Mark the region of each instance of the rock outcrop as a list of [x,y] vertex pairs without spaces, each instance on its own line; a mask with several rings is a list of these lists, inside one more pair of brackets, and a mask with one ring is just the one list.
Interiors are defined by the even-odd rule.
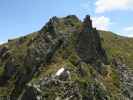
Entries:
[[128,67],[127,65],[123,63],[123,61],[122,57],[120,57],[116,59],[113,59],[113,63],[115,66],[116,70],[118,73],[120,77],[120,80],[122,84],[121,85],[121,90],[122,92],[125,96],[126,97],[128,98],[126,99],[130,98],[132,100],[133,98],[133,69]]
[[96,60],[100,60],[104,63],[107,63],[107,57],[104,49],[102,48],[100,36],[98,32],[95,28],[92,27],[92,22],[90,18],[91,17],[87,15],[82,24],[81,30],[79,34],[79,36],[77,40],[77,51],[82,60],[88,63],[95,63]]
[[92,21],[88,15],[86,17],[83,22],[78,19],[75,15],[71,15],[61,18],[55,17],[51,18],[47,24],[40,30],[27,36],[12,40],[5,44],[0,46],[0,100],[131,100],[133,99],[132,72],[128,70],[129,68],[125,63],[118,60],[112,60],[111,57],[112,57],[110,47],[104,48],[103,42],[105,38],[101,39],[101,35],[97,29],[92,27]]

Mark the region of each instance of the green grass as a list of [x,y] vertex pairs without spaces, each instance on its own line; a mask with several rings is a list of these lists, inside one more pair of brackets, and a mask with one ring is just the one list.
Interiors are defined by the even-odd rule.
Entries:
[[4,68],[0,66],[0,76],[2,76],[4,71]]
[[123,58],[123,63],[124,63],[130,67],[132,67],[133,69],[133,60],[132,62],[133,56],[133,38],[129,38],[120,36],[115,34],[111,32],[104,31],[100,31],[100,33],[102,40],[103,47],[104,47],[107,53],[108,57],[110,61],[114,58],[121,58],[119,57]]

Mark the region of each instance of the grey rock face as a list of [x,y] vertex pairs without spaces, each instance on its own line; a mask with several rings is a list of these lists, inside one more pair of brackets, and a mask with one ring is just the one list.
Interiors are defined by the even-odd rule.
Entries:
[[5,66],[5,75],[8,79],[9,78],[14,74],[16,70],[15,66],[12,61],[8,61]]
[[10,54],[10,52],[8,46],[3,46],[5,47],[1,47],[0,50],[0,56],[1,62],[2,62],[7,59],[9,58]]
[[[21,98],[25,98],[27,99],[19,99],[22,100],[29,100],[26,97],[31,98],[35,98],[39,97],[40,98],[39,100],[110,100],[110,98],[107,92],[108,91],[103,88],[105,87],[103,87],[98,83],[97,82],[89,84],[84,84],[85,87],[80,87],[78,82],[70,81],[63,81],[59,79],[54,77],[55,78],[51,77],[46,77],[44,78],[43,78],[33,83],[30,83],[28,86],[28,87],[21,96]],[[86,92],[86,94],[85,96],[83,92],[82,94],[82,91]],[[39,99],[32,99],[34,100],[38,100]],[[53,93],[53,95],[51,95],[49,94]],[[57,90],[58,92],[58,93],[56,92]],[[49,95],[46,94],[48,93]],[[30,88],[30,92],[29,90]],[[35,95],[32,95],[33,94]]]
[[116,67],[116,69],[120,77],[121,85],[121,90],[123,94],[126,98],[126,99],[131,100],[133,99],[133,69],[128,67],[129,66],[125,66],[127,65],[122,62],[124,60],[120,57],[118,58],[113,60],[113,63]]
[[[38,69],[41,65],[42,64],[46,64],[50,63],[51,59],[56,51],[63,45],[67,44],[67,43],[69,32],[67,33],[61,30],[64,30],[59,27],[61,27],[60,24],[62,24],[66,25],[65,23],[65,17],[64,19],[60,20],[60,19],[56,17],[52,17],[47,24],[38,32],[37,36],[33,39],[32,38],[32,42],[29,46],[27,50],[27,52],[24,59],[24,63],[23,66],[25,66],[26,70],[25,68],[24,72],[17,73],[17,83],[16,81],[17,87],[15,88],[18,88],[30,80],[31,80],[34,74],[35,73],[39,70]],[[70,18],[74,18],[75,20],[75,16],[67,16],[66,19]],[[73,26],[69,25],[67,25],[71,28]],[[17,90],[20,91],[22,91],[22,89]],[[16,92],[14,92],[13,95],[16,94]]]
[[8,47],[5,46],[5,47],[0,48],[0,56],[1,58],[3,54],[8,51]]
[[90,16],[86,16],[82,25],[81,32],[80,30],[79,36],[77,40],[77,51],[82,60],[88,63],[92,63],[99,59],[103,62],[106,63],[107,61],[106,53],[105,52],[101,45],[101,42],[99,34],[97,30],[92,28],[92,21],[90,20]]
[[24,65],[22,65],[26,67],[26,69],[22,72],[18,73],[17,78],[17,82],[16,80],[17,87],[15,87],[19,89],[19,90],[18,90],[11,95],[17,94],[15,93],[18,91],[22,91],[21,87],[20,90],[19,88],[19,87],[24,85],[27,82],[32,79],[33,76],[35,72],[37,72],[38,69],[42,63],[45,64],[49,63],[51,59],[51,58],[55,52],[62,44],[62,38],[60,34],[56,30],[56,24],[58,24],[58,19],[55,17],[54,16],[38,34],[34,39],[32,42],[33,42],[30,47],[29,47],[27,51],[27,56],[26,54],[24,61]]
[[[68,81],[62,81],[58,79],[50,77],[46,77],[48,78],[42,79],[37,83],[36,83],[35,82],[32,86],[35,90],[40,92],[40,94],[36,95],[33,96],[35,97],[39,96],[41,99],[42,100],[51,100],[49,99],[53,100],[57,100],[55,99],[60,98],[62,100],[73,100],[73,99],[77,100],[81,100],[81,96],[79,90],[80,92],[78,85],[76,85],[76,83]],[[53,93],[53,95],[51,98],[49,94],[47,97],[47,93],[51,93],[49,92]],[[35,85],[36,84],[37,87],[38,85],[39,87],[40,88],[35,87]],[[52,88],[53,88],[53,90],[49,89]],[[59,93],[56,93],[57,90]],[[60,92],[58,91],[59,89],[60,91]],[[61,94],[63,95],[60,95]]]
[[27,87],[27,89],[26,87],[24,91],[23,89],[23,92],[20,96],[18,100],[40,100],[38,98],[38,94],[39,94],[37,90],[33,87]]
[[28,51],[28,55],[26,57],[25,61],[25,65],[28,66],[32,65],[35,66],[39,66],[42,62],[45,63],[48,61],[50,61],[50,60],[52,56],[56,50],[58,48],[59,48],[62,43],[62,41],[60,35],[58,35],[58,32],[56,30],[55,24],[57,24],[56,20],[59,20],[55,18],[57,17],[55,17],[51,19],[50,20],[43,29],[39,32],[38,36],[34,39],[32,46],[30,47]]

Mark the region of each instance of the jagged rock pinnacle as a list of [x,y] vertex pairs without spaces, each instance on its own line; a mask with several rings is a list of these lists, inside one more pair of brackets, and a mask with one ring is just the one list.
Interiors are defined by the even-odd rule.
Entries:
[[87,27],[91,29],[92,27],[92,21],[89,15],[86,15],[86,16],[83,23],[84,27]]
[[91,20],[89,15],[87,15],[83,22],[81,28],[82,26],[82,28],[79,34],[77,41],[77,51],[79,55],[82,60],[89,63],[93,63],[95,61],[99,59],[103,61],[101,62],[106,62],[106,58],[107,60],[105,52],[101,45],[100,37],[98,31],[94,28],[92,26],[92,20]]

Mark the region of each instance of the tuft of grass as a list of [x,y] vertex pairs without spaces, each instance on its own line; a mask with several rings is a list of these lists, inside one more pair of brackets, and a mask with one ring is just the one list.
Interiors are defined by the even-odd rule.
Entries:
[[0,76],[2,76],[4,71],[4,69],[1,65],[0,67]]

